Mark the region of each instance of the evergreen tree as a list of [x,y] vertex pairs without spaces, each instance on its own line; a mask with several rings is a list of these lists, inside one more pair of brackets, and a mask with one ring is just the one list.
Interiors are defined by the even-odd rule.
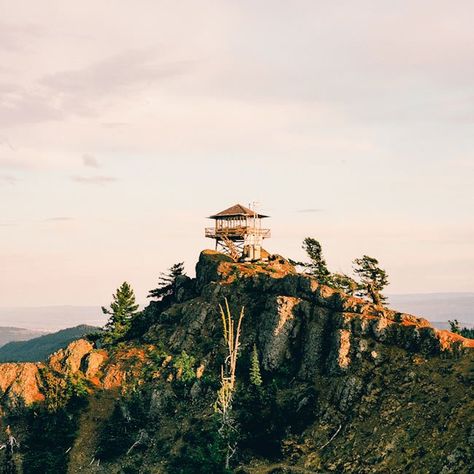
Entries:
[[380,293],[388,284],[388,277],[385,271],[379,267],[379,263],[377,259],[364,255],[362,258],[354,260],[355,267],[354,272],[360,277],[360,287],[357,295],[363,297],[367,297],[371,299],[374,304],[379,305],[383,304],[387,299]]
[[356,292],[360,289],[358,283],[354,279],[347,275],[343,273],[335,273],[331,275],[331,286],[342,291],[348,295],[354,296]]
[[474,337],[474,328],[469,328],[465,327],[461,328],[461,326],[458,320],[454,319],[455,320],[448,320],[448,322],[450,326],[450,331],[454,333],[459,334],[464,337],[471,339],[473,339]]
[[109,308],[101,307],[104,314],[109,315],[109,320],[105,327],[105,333],[103,337],[103,342],[107,344],[123,337],[129,328],[132,320],[136,315],[139,306],[136,301],[134,292],[129,283],[124,282],[113,296],[113,301]]
[[465,327],[460,330],[460,333],[463,337],[471,339],[474,339],[474,329],[472,328],[470,329],[466,327]]
[[310,237],[306,237],[303,242],[302,248],[305,250],[310,260],[310,263],[306,263],[300,264],[307,269],[307,273],[314,277],[321,283],[326,285],[331,283],[331,274],[327,267],[326,261],[323,257],[321,244],[315,239]]
[[258,353],[256,345],[254,344],[252,353],[251,357],[250,374],[250,383],[258,387],[262,384],[262,379],[260,370],[260,366]]
[[452,320],[448,320],[448,322],[450,326],[450,331],[454,333],[460,334],[461,332],[461,328],[458,320],[456,319]]
[[149,291],[148,298],[155,298],[160,301],[167,297],[173,296],[175,294],[177,277],[185,275],[184,268],[184,262],[174,264],[172,267],[170,267],[167,273],[161,273],[159,279],[157,288],[153,289]]

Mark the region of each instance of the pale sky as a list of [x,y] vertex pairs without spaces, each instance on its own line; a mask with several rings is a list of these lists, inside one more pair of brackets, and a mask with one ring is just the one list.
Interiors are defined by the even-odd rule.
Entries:
[[196,1],[120,0],[106,1],[0,1],[0,306],[81,305],[107,305],[115,288],[125,279],[131,282],[141,303],[161,272],[175,262],[184,260],[190,274],[201,250],[214,244],[203,237],[207,216],[236,203],[260,202],[274,236],[265,245],[270,251],[294,258],[302,258],[301,241],[307,235],[321,240],[331,270],[350,272],[352,259],[367,254],[377,257],[390,276],[389,293],[474,291],[474,2],[470,1],[339,1],[286,1],[272,0]]

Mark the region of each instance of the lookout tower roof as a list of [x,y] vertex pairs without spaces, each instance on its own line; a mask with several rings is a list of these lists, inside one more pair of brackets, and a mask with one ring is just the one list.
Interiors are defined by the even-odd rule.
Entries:
[[256,213],[252,210],[240,204],[235,205],[209,217],[212,219],[228,218],[241,217],[249,217],[266,218],[270,216],[268,216]]

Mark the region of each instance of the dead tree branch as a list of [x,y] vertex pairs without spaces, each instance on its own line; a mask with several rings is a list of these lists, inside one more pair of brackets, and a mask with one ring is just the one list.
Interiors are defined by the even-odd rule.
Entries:
[[341,424],[336,431],[329,440],[329,441],[324,444],[320,449],[321,450],[325,448],[327,446],[333,441],[340,431],[342,427],[342,424]]

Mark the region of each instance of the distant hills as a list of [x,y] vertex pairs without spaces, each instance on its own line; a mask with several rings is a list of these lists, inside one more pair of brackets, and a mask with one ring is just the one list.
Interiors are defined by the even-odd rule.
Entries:
[[[26,340],[41,335],[41,332],[51,332],[80,325],[97,326],[103,326],[108,318],[102,314],[99,306],[46,306],[44,307],[0,307],[0,347],[7,342],[15,340]],[[422,294],[396,294],[388,295],[389,299],[388,304],[391,308],[426,318],[439,328],[449,328],[448,320],[458,319],[462,326],[474,327],[474,293],[424,293]],[[10,326],[19,326],[26,329],[9,328]]]
[[99,306],[46,306],[42,307],[0,307],[0,326],[13,326],[25,328],[38,331],[52,332],[84,324],[92,326],[102,326],[106,323],[107,319],[103,314]]
[[24,341],[46,334],[43,332],[28,329],[13,327],[0,327],[0,347],[12,341]]
[[466,327],[470,328],[474,327],[474,293],[434,293],[430,294],[409,294],[389,295],[389,307],[416,315],[428,319],[435,326],[441,329],[449,329],[448,320],[452,320],[457,319],[462,327]]
[[94,326],[84,325],[80,325],[75,327],[66,329],[53,333],[44,335],[28,340],[10,342],[0,347],[0,362],[37,362],[46,360],[50,354],[60,349],[65,347],[71,342],[99,329]]

